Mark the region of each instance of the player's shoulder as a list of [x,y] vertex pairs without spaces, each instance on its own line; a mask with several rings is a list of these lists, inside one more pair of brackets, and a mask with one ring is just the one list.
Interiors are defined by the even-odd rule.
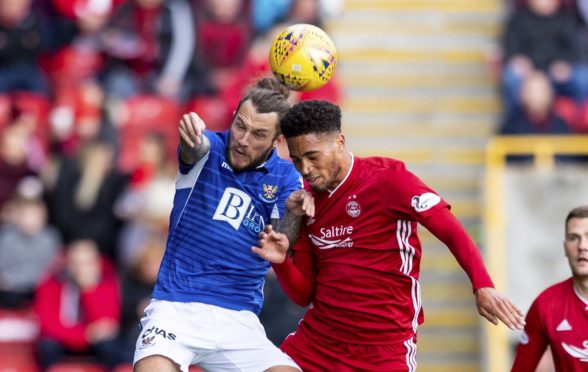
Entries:
[[561,300],[562,296],[573,292],[573,281],[572,277],[552,285],[543,290],[537,297],[536,301],[542,303],[548,303],[555,304],[557,303],[557,299]]
[[367,179],[377,179],[384,182],[387,180],[394,184],[394,183],[410,178],[410,172],[406,167],[404,162],[396,159],[383,157],[368,157],[364,158],[358,158],[355,160],[360,173],[362,174],[362,178]]
[[299,178],[299,173],[295,168],[292,162],[291,162],[276,155],[272,155],[276,157],[275,158],[271,165],[272,171],[277,174],[289,176],[294,175]]
[[367,171],[407,171],[406,166],[404,162],[396,159],[384,157],[356,157],[355,159],[357,166]]

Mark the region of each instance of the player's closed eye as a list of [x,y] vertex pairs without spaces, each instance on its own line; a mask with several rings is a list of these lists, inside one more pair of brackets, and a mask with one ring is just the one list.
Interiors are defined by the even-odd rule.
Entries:
[[571,242],[576,242],[580,240],[580,236],[578,235],[572,234],[568,234],[566,237],[566,241]]
[[253,136],[257,139],[264,139],[266,137],[265,132],[253,132]]

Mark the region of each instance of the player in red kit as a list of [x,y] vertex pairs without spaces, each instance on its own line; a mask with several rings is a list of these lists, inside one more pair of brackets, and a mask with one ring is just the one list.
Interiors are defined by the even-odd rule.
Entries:
[[480,314],[495,324],[500,320],[512,329],[523,328],[522,312],[496,291],[484,265],[480,252],[463,227],[451,213],[448,204],[407,169],[401,161],[379,157],[363,158],[355,157],[345,149],[345,139],[341,132],[341,113],[339,107],[325,101],[302,101],[289,110],[281,122],[282,131],[286,138],[293,163],[304,179],[315,200],[315,217],[303,220],[299,237],[294,246],[292,259],[286,259],[290,242],[284,235],[274,232],[270,226],[260,234],[259,247],[252,247],[253,251],[271,262],[282,287],[292,300],[302,306],[313,305],[306,313],[296,332],[288,337],[280,347],[306,371],[416,371],[416,327],[424,321],[419,280],[421,247],[417,233],[417,223],[421,224],[447,245],[471,280]]
[[512,370],[514,372],[534,371],[547,347],[550,346],[556,371],[575,372],[588,371],[588,206],[581,206],[570,211],[565,221],[565,233],[564,248],[572,273],[572,277],[560,283],[551,286],[541,293],[533,303],[526,317],[526,325],[524,331],[521,335]]

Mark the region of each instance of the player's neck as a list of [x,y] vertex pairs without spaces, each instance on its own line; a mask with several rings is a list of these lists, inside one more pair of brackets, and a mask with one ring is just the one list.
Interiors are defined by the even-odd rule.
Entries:
[[573,285],[577,293],[583,298],[587,300],[588,300],[588,277],[582,277],[580,278],[574,277]]
[[350,152],[346,151],[345,152],[342,157],[340,171],[339,169],[338,176],[339,176],[336,182],[335,182],[326,190],[330,193],[333,193],[339,186],[342,183],[346,180],[350,172],[353,165],[353,156]]

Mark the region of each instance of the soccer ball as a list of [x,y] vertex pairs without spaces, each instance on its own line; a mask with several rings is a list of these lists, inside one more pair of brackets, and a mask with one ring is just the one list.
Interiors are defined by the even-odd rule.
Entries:
[[309,91],[322,87],[332,78],[337,64],[337,52],[334,44],[330,37],[320,28],[309,24],[295,24],[281,31],[272,41],[269,58],[271,69],[276,78],[291,89],[298,91]]

